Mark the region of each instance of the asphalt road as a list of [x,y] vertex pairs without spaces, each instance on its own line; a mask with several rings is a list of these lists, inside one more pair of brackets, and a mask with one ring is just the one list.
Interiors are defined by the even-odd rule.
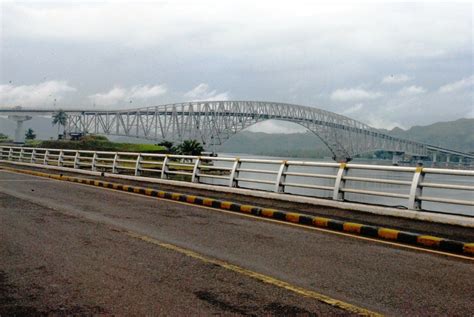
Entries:
[[[297,314],[334,315],[350,314],[346,307],[353,305],[386,315],[471,315],[474,310],[474,278],[474,261],[391,245],[317,230],[308,229],[152,198],[81,185],[0,171],[0,315],[81,314],[126,315],[208,315],[212,314],[245,315],[293,315]],[[270,283],[264,283],[251,276],[253,271],[311,292],[316,292],[348,304],[331,305]],[[241,272],[202,259],[214,259],[246,269]],[[164,243],[194,252],[200,256],[191,257],[178,249],[164,247]]]

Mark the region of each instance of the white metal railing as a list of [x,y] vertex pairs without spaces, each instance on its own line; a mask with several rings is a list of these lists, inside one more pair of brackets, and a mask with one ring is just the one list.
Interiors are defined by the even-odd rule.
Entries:
[[[233,187],[244,187],[283,193],[297,193],[301,195],[328,198],[339,201],[350,200],[346,196],[361,195],[368,198],[365,203],[377,203],[369,199],[375,196],[401,200],[407,209],[420,210],[424,201],[429,202],[474,207],[474,171],[415,167],[406,167],[320,162],[272,160],[231,157],[213,157],[122,152],[93,151],[0,146],[0,161],[18,162],[107,172],[185,181]],[[428,196],[423,193],[424,189],[438,189],[436,195]],[[453,199],[452,192],[461,193],[462,199]],[[428,179],[435,175],[435,181]]]

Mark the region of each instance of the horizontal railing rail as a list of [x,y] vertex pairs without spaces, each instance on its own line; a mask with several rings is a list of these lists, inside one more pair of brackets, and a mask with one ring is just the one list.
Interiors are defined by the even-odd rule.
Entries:
[[[285,193],[295,193],[295,189],[301,195],[344,201],[351,201],[351,195],[361,195],[368,198],[364,203],[380,203],[369,200],[375,196],[401,200],[404,207],[413,210],[421,210],[423,202],[447,204],[459,206],[474,206],[474,171],[416,167],[409,167],[300,161],[272,160],[232,157],[219,157],[123,152],[116,152],[0,146],[0,161],[28,163],[123,174],[127,173],[138,176],[185,181],[231,187],[241,187]],[[434,195],[425,194],[424,189],[438,190]],[[455,199],[448,194],[456,191]]]

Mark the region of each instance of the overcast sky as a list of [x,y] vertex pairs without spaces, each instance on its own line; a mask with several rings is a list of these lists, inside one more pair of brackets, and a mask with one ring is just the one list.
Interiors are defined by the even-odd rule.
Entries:
[[262,100],[286,102],[317,107],[349,116],[378,128],[407,127],[474,116],[473,33],[473,2],[436,2],[432,3],[364,2],[352,5],[348,2],[333,2],[323,5],[310,1],[200,1],[113,2],[1,1],[1,51],[0,106],[49,107],[71,107],[128,108],[194,100]]

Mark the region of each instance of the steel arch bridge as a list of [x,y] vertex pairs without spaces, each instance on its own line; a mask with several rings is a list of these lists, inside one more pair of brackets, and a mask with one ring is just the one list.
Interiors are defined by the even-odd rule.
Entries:
[[68,114],[67,132],[73,132],[90,133],[134,137],[156,140],[180,141],[188,139],[195,139],[201,142],[207,147],[213,144],[220,145],[233,135],[259,122],[272,119],[294,122],[310,130],[324,142],[332,153],[334,158],[339,161],[347,160],[358,154],[379,150],[408,153],[413,155],[426,156],[429,152],[426,144],[389,136],[376,130],[365,124],[350,118],[335,113],[312,107],[282,103],[258,101],[201,101],[180,103],[118,111],[85,111]]

